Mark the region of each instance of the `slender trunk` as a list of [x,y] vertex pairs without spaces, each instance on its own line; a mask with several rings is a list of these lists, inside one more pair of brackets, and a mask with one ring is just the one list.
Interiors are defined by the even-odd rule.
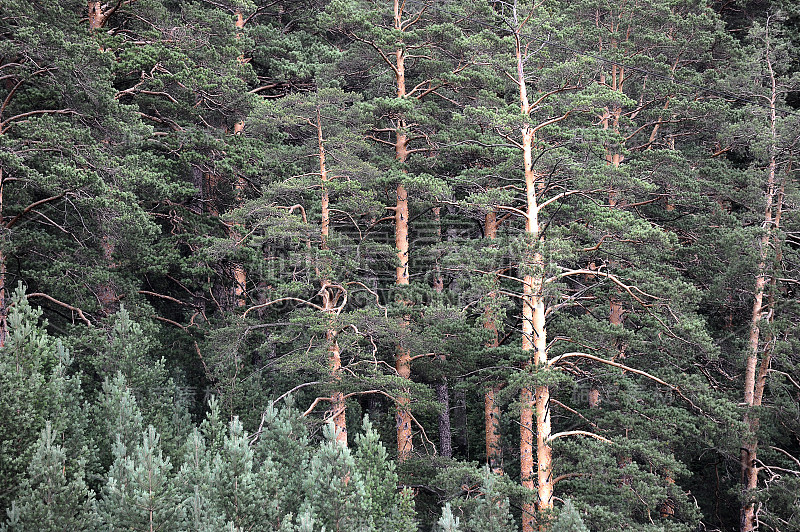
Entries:
[[[245,268],[240,262],[234,262],[232,267],[234,283],[234,301],[238,307],[242,307],[246,305],[246,296],[247,286],[246,281],[247,277]],[[235,191],[237,203],[242,204],[243,198],[246,182],[241,178],[236,180]],[[239,135],[243,133],[244,125],[244,121],[239,121],[234,126],[234,134]],[[238,242],[240,235],[235,224],[231,231],[231,237]]]
[[[438,416],[439,439],[440,445],[440,453],[443,457],[452,458],[452,437],[449,394],[449,388],[447,377],[443,375],[440,382],[435,385],[436,394],[440,409]],[[433,289],[438,293],[442,293],[444,289],[444,281],[438,255],[435,262],[433,285]],[[441,223],[441,209],[438,205],[432,208],[436,232],[436,237],[437,243],[441,243],[442,236]],[[439,355],[438,360],[443,364],[446,359],[445,355]]]
[[[500,430],[500,421],[501,411],[495,400],[496,394],[500,389],[500,385],[496,383],[490,383],[484,397],[485,401],[484,408],[486,459],[491,471],[495,474],[503,475],[503,463],[502,446]],[[497,325],[491,307],[487,306],[485,313],[484,327],[491,335],[486,347],[491,349],[499,346],[499,338]],[[491,211],[486,214],[485,221],[485,237],[493,241],[497,235],[498,223],[495,211]],[[490,297],[494,297],[494,292],[490,292]]]
[[[232,267],[234,283],[234,301],[238,307],[242,307],[246,305],[246,271],[244,267],[241,263],[235,262]],[[237,203],[241,205],[246,183],[242,178],[238,178],[235,184],[235,190]],[[245,21],[242,11],[237,9],[235,27],[237,31],[236,36],[237,42],[241,37],[241,31],[244,27]],[[233,129],[234,135],[239,135],[243,134],[245,124],[243,119],[235,123]],[[231,236],[237,241],[239,240],[235,225],[231,232]],[[239,54],[238,61],[243,64],[246,60],[243,54]]]
[[[405,286],[409,284],[409,242],[408,227],[409,215],[408,194],[402,182],[397,185],[395,215],[395,240],[397,251],[398,265],[396,269],[396,285]],[[401,463],[408,459],[413,449],[413,435],[411,427],[412,420],[409,409],[410,399],[410,391],[404,388],[397,399],[397,437],[398,459]],[[397,123],[395,147],[395,159],[402,164],[406,162],[408,155],[408,137],[405,120],[401,116]],[[395,53],[396,61],[395,66],[397,97],[402,98],[406,96],[405,74],[405,51],[401,41]],[[410,379],[411,371],[411,352],[403,345],[402,340],[396,347],[396,372],[402,379]],[[394,29],[402,33],[402,12],[405,2],[394,0]],[[402,328],[408,329],[410,315],[403,318]]]
[[[0,241],[0,347],[4,347],[6,342],[7,334],[7,317],[6,294],[6,266],[5,253],[6,233],[4,230],[2,238]],[[4,176],[2,167],[0,167],[0,228],[4,229],[5,225],[3,209]]]
[[452,458],[452,436],[450,418],[449,390],[446,378],[443,378],[443,381],[435,385],[437,400],[439,404],[441,411],[438,417],[440,448],[440,453],[443,457]]
[[774,210],[777,164],[777,129],[775,105],[777,101],[777,86],[768,47],[766,61],[771,82],[770,105],[770,127],[771,139],[767,177],[766,200],[763,228],[764,232],[758,241],[759,251],[759,262],[757,268],[746,361],[745,362],[744,395],[745,410],[744,421],[748,430],[741,444],[741,453],[742,505],[740,515],[740,532],[752,532],[756,526],[756,506],[753,500],[753,492],[758,486],[757,452],[760,421],[757,408],[761,406],[771,357],[770,347],[766,346],[762,358],[760,347],[760,324],[764,310],[764,294],[768,281],[767,261],[772,237],[775,232],[775,223],[778,217]]
[[[396,285],[401,286],[409,285],[408,255],[409,250],[408,229],[409,210],[408,205],[408,195],[402,183],[397,186],[397,201],[395,209],[395,232],[397,255],[399,262],[396,271]],[[407,388],[402,390],[397,400],[397,434],[398,460],[402,462],[408,459],[413,449],[413,435],[411,427],[412,420],[408,409],[410,402],[410,392]],[[396,348],[396,369],[398,376],[404,379],[410,379],[411,371],[411,355],[409,349],[402,344],[402,337]],[[405,149],[406,136],[398,133],[397,148],[397,158],[401,161],[405,160]],[[405,316],[400,326],[405,331],[409,326],[410,316]],[[406,333],[402,332],[401,336]]]
[[[337,384],[341,376],[341,355],[337,337],[337,332],[334,315],[336,304],[341,293],[328,279],[321,279],[324,312],[329,316],[329,325],[325,335],[328,345],[328,360],[331,379]],[[326,155],[323,132],[319,107],[317,107],[316,123],[317,129],[318,151],[321,185],[321,209],[320,248],[328,251],[328,241],[330,230],[330,212],[329,179],[326,162]],[[346,406],[343,393],[338,389],[333,392],[331,399],[332,407],[328,417],[333,421],[336,432],[336,440],[347,447]],[[329,265],[323,265],[324,276],[331,272]]]
[[[523,258],[521,267],[524,273],[522,307],[522,351],[529,353],[528,366],[532,363],[539,369],[547,365],[547,346],[545,324],[545,304],[543,294],[543,275],[544,259],[539,250],[542,243],[538,218],[539,212],[537,194],[541,178],[533,169],[533,151],[534,131],[530,124],[530,105],[527,94],[520,36],[516,33],[517,82],[519,87],[521,110],[525,125],[521,128],[526,198],[526,229],[529,251]],[[537,508],[539,515],[549,513],[553,508],[552,448],[549,440],[551,433],[550,404],[550,391],[548,385],[538,385],[533,392],[528,386],[522,388],[520,396],[521,476],[523,486],[537,492]],[[522,508],[523,532],[532,532],[536,520],[533,503],[525,503]],[[537,475],[534,473],[533,438],[534,433],[536,438]],[[533,425],[534,408],[536,420],[535,433]]]
[[[116,7],[104,10],[102,2],[93,0],[87,1],[87,11],[89,23],[89,29],[91,33],[95,32],[104,27],[109,18],[115,11]],[[112,283],[108,282],[97,287],[97,298],[100,305],[100,312],[107,315],[112,313],[114,304],[118,299]],[[113,261],[113,256],[115,249],[115,244],[107,233],[103,233],[100,244],[101,250],[101,255],[104,262],[103,266],[110,269],[114,266]],[[104,221],[102,214],[99,219],[101,230],[106,231],[102,226]]]

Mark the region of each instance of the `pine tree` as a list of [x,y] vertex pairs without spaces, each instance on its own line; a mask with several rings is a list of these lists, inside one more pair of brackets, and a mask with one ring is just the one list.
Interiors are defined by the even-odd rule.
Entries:
[[255,452],[250,448],[248,436],[237,417],[230,422],[229,432],[224,441],[222,449],[214,457],[211,469],[211,488],[209,496],[229,526],[244,530],[253,528],[261,523],[270,522],[268,515],[270,501],[267,488],[281,483],[281,479],[276,475],[264,475],[265,468],[254,462]]
[[96,456],[88,435],[90,420],[83,401],[80,376],[69,375],[72,358],[61,342],[47,334],[47,320],[41,320],[42,310],[32,308],[28,302],[23,287],[19,285],[11,300],[13,304],[9,312],[6,344],[0,351],[0,384],[3,390],[0,399],[0,453],[3,458],[0,468],[0,507],[7,508],[16,495],[15,491],[21,484],[24,473],[37,449],[36,443],[48,422],[52,424],[52,433],[61,435],[63,451],[78,463],[82,461],[93,472]]
[[212,457],[206,445],[205,438],[198,428],[191,432],[183,448],[183,457],[181,467],[176,477],[175,483],[179,490],[186,509],[186,529],[195,532],[210,532],[224,528],[225,517],[216,504],[213,495],[212,468]]
[[442,510],[442,515],[438,521],[435,528],[437,532],[460,532],[460,519],[453,514],[450,504],[446,503]]
[[552,532],[589,532],[589,530],[584,523],[571,501],[572,500],[566,499],[559,513],[558,517],[554,522],[551,528]]
[[366,531],[374,530],[375,524],[370,513],[370,501],[363,477],[349,449],[336,439],[335,426],[328,422],[323,431],[325,439],[313,454],[309,463],[309,469],[304,481],[305,495],[302,510],[314,516],[317,522],[324,524],[325,528],[332,530],[343,530]]
[[0,529],[4,531],[21,531],[35,529],[44,531],[83,530],[93,530],[91,520],[94,493],[87,488],[84,478],[84,463],[80,462],[67,464],[67,459],[63,448],[57,442],[59,436],[48,421],[36,445],[36,449],[28,469],[28,475],[20,487],[18,496],[8,511],[8,520]]
[[519,530],[511,514],[508,497],[500,489],[500,480],[495,472],[491,470],[488,466],[484,466],[481,490],[481,495],[471,510],[468,518],[464,527],[465,532],[509,532]]
[[366,500],[368,501],[368,513],[377,530],[389,532],[402,532],[416,529],[413,499],[409,489],[405,488],[398,492],[397,488],[399,480],[394,463],[390,461],[387,451],[366,415],[362,425],[363,432],[358,433],[355,438],[353,456],[357,468],[363,480]]
[[150,426],[140,436],[140,442],[133,450],[128,449],[118,436],[113,448],[114,460],[108,473],[108,480],[102,491],[102,496],[97,505],[97,517],[99,526],[111,530],[135,529],[140,530],[183,530],[186,511],[171,472],[172,468],[169,458],[164,457],[160,447],[160,438],[154,427]]

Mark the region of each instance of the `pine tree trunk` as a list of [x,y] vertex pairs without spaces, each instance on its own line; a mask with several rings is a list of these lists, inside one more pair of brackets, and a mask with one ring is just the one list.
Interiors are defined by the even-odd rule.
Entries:
[[[515,35],[516,45],[517,78],[520,94],[521,112],[525,124],[522,128],[522,140],[526,202],[526,231],[529,249],[522,261],[521,268],[524,273],[522,307],[522,350],[530,354],[526,366],[533,365],[544,368],[547,364],[547,345],[545,325],[545,304],[543,296],[543,276],[544,260],[539,250],[542,243],[538,217],[539,212],[537,192],[541,185],[539,176],[533,169],[533,153],[534,130],[530,123],[530,105],[527,94],[520,36],[518,31]],[[535,387],[535,396],[528,386],[522,389],[520,399],[521,451],[521,477],[523,486],[537,493],[536,509],[540,514],[550,512],[553,507],[552,448],[549,440],[551,433],[550,406],[550,393],[548,385],[540,385]],[[533,503],[525,503],[522,508],[523,522],[523,532],[533,532],[536,516]],[[536,434],[537,474],[534,473],[533,446],[533,435]],[[536,426],[534,432],[533,421],[534,408],[536,417]]]
[[[246,305],[246,270],[242,264],[235,262],[232,267],[233,278],[234,282],[234,301],[238,307],[242,307]],[[243,196],[246,183],[242,178],[238,178],[235,185],[236,200],[240,206],[243,201]],[[241,37],[241,31],[244,27],[245,21],[241,10],[236,10],[236,18],[235,27],[237,31],[236,36],[237,42]],[[235,122],[233,131],[235,135],[241,135],[244,131],[244,120]],[[231,231],[231,236],[235,241],[239,241],[239,236],[234,225]],[[243,64],[247,61],[242,53],[238,58],[239,63]]]
[[[395,242],[397,251],[398,265],[396,269],[396,286],[407,286],[409,282],[409,242],[408,227],[409,215],[408,194],[403,183],[398,183],[396,190],[395,227]],[[403,389],[397,400],[397,438],[398,460],[402,462],[408,459],[413,449],[413,435],[411,427],[412,419],[408,409],[410,402],[409,389]],[[397,125],[395,145],[395,159],[402,164],[406,162],[408,155],[408,138],[405,120],[400,118]],[[395,53],[396,61],[395,66],[397,97],[402,98],[406,96],[405,73],[405,49],[398,47]],[[402,339],[396,348],[396,372],[402,379],[410,379],[411,371],[411,355],[408,349],[402,345]],[[402,8],[400,0],[394,0],[394,24],[397,31],[402,33]],[[410,317],[406,316],[401,324],[404,329],[408,329]]]
[[[442,457],[452,458],[452,437],[449,396],[449,388],[446,376],[442,376],[440,382],[435,385],[436,394],[440,409],[438,416],[439,439],[440,445],[440,453]],[[435,265],[433,284],[433,290],[440,294],[444,291],[444,281],[438,256],[437,254]],[[442,238],[441,219],[441,209],[438,205],[432,208],[436,232],[436,237],[437,243],[441,243]],[[446,359],[445,355],[441,355],[437,357],[440,362],[444,363]]]
[[[503,459],[500,429],[500,421],[501,411],[495,400],[496,394],[500,389],[500,384],[490,383],[484,395],[485,450],[486,459],[490,469],[493,473],[499,475],[503,475]],[[487,348],[495,348],[499,346],[498,328],[491,307],[487,306],[485,311],[484,328],[492,335],[486,345]],[[485,221],[485,237],[490,240],[494,240],[497,235],[498,224],[496,212],[491,211],[486,214]],[[493,291],[489,296],[494,297]]]
[[440,446],[440,455],[447,458],[452,458],[452,435],[450,417],[449,388],[445,377],[443,381],[435,385],[437,400],[441,411],[438,417],[439,436]]
[[[5,247],[6,233],[4,230],[2,239],[0,242],[0,347],[4,347],[6,342],[8,330],[7,319],[6,290],[6,262],[4,246]],[[5,229],[4,211],[3,210],[4,174],[3,169],[0,165],[0,228]]]
[[[117,7],[115,7],[104,10],[101,2],[97,1],[89,0],[87,4],[89,25],[90,32],[94,32],[104,27],[110,16],[116,11]],[[106,315],[113,313],[114,309],[114,304],[118,299],[112,283],[109,282],[98,286],[96,296],[100,306],[100,312]],[[104,262],[103,267],[109,269],[113,267],[113,256],[115,249],[114,243],[109,235],[104,233],[101,238],[100,246],[101,250],[101,256]],[[101,214],[99,220],[101,227],[104,220]]]
[[[326,338],[328,345],[328,359],[331,379],[335,384],[341,379],[341,354],[337,339],[337,332],[334,315],[336,304],[342,292],[327,279],[322,279],[321,284],[321,291],[323,298],[323,310],[329,317],[329,326],[326,332]],[[320,248],[328,251],[328,242],[330,230],[330,212],[329,179],[326,162],[326,155],[320,110],[318,106],[316,120],[321,187],[321,209]],[[335,390],[331,398],[332,407],[328,417],[333,421],[336,434],[337,441],[347,447],[346,406],[343,393],[339,390]],[[322,265],[326,275],[329,270],[328,265]]]
[[744,421],[748,430],[741,444],[741,453],[742,505],[740,515],[740,532],[750,532],[756,529],[756,506],[753,500],[753,492],[758,488],[758,469],[757,465],[758,435],[760,420],[757,410],[762,403],[771,356],[770,346],[765,346],[763,356],[760,347],[760,324],[764,311],[763,297],[768,281],[767,260],[773,235],[776,231],[776,221],[780,220],[775,210],[777,159],[777,120],[775,108],[777,101],[777,87],[770,54],[768,48],[766,56],[766,64],[770,77],[771,85],[770,100],[770,131],[769,162],[767,175],[766,202],[763,226],[764,231],[758,242],[759,254],[750,324],[747,358],[745,362],[744,393],[745,412]]

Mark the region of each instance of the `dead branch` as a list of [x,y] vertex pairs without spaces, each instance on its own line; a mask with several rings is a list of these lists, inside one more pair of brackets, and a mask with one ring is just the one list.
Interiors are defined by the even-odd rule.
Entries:
[[561,432],[554,434],[550,435],[547,439],[548,444],[556,439],[576,435],[581,435],[591,437],[599,440],[609,444],[614,444],[611,440],[591,432],[587,431],[577,430],[569,431]]
[[34,293],[30,294],[27,294],[26,298],[37,297],[41,297],[55,304],[59,305],[72,311],[76,313],[79,317],[86,325],[91,327],[93,325],[88,318],[87,318],[82,310],[78,308],[58,300],[46,294],[42,293]]

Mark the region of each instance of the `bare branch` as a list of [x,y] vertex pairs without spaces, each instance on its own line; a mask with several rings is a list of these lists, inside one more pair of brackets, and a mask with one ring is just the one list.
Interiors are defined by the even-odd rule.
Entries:
[[572,431],[561,432],[554,434],[550,435],[547,439],[548,444],[556,439],[576,435],[581,435],[591,437],[599,440],[609,444],[614,444],[611,440],[591,432],[579,430]]
[[328,397],[317,397],[312,403],[310,407],[300,416],[303,417],[307,417],[316,407],[321,401],[332,401],[332,398]]
[[61,306],[70,310],[76,313],[79,317],[86,325],[91,327],[92,323],[86,317],[82,310],[78,308],[58,300],[46,294],[36,292],[38,293],[27,294],[26,298],[37,297],[41,297],[51,302]]
[[23,209],[23,211],[18,214],[6,224],[6,228],[9,229],[15,225],[20,218],[32,210],[41,205],[62,198],[66,195],[66,191],[64,193],[54,196],[37,201],[29,205]]
[[270,306],[276,303],[284,301],[293,301],[298,302],[304,304],[321,311],[326,311],[323,307],[302,299],[291,297],[284,297],[278,299],[257,305],[253,306],[249,308],[243,313],[242,318],[246,317],[249,312]]
[[19,114],[11,117],[7,119],[0,123],[0,134],[5,130],[7,125],[13,121],[37,115],[54,114],[59,114],[63,115],[68,114],[79,114],[75,111],[70,109],[62,109],[58,110],[39,110],[31,111]]

